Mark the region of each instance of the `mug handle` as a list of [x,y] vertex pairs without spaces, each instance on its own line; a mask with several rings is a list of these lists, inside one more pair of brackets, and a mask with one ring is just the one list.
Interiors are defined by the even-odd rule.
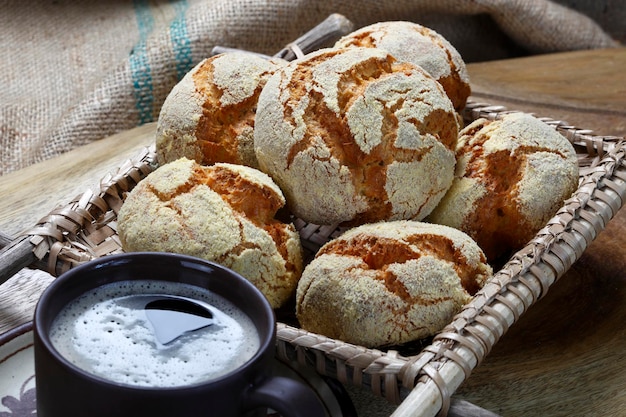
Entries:
[[277,376],[267,378],[259,384],[251,388],[246,399],[247,408],[252,409],[259,407],[268,407],[278,412],[284,417],[322,417],[327,416],[326,410],[321,400],[310,387],[298,381],[285,377]]

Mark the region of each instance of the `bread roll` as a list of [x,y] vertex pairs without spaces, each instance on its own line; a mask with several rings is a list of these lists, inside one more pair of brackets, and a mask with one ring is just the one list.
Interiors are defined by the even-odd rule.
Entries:
[[272,180],[262,172],[246,166],[222,163],[206,167],[184,157],[158,168],[141,181],[128,195],[118,214],[118,232],[124,251],[153,251],[181,253],[213,261],[232,269],[248,279],[263,292],[274,308],[281,306],[293,293],[302,271],[302,251],[298,234],[292,224],[285,224],[275,219],[276,213],[285,203],[282,193]]
[[456,49],[441,35],[434,30],[412,22],[404,21],[385,21],[366,26],[343,37],[336,43],[334,47],[373,47],[383,49],[399,60],[413,63],[421,66],[441,84],[451,100],[455,109],[459,111],[463,109],[471,92],[469,77],[465,63]]
[[485,256],[475,242],[465,234],[453,228],[414,221],[393,221],[360,226],[350,230],[323,246],[312,262],[306,266],[298,286],[296,296],[296,314],[302,328],[350,343],[371,347],[396,345],[433,335],[444,327],[484,284],[492,274],[492,270],[485,260]]
[[473,237],[492,261],[522,247],[533,238],[578,187],[578,165],[575,150],[568,140],[548,125],[531,115],[523,113],[510,113],[497,120],[478,119],[461,131],[457,151],[458,164],[453,185],[439,205],[428,217],[429,221],[458,228]]
[[163,104],[157,124],[156,145],[157,159],[160,165],[185,157],[204,165],[210,165],[217,162],[241,164],[257,168],[253,145],[253,135],[254,121],[258,96],[267,79],[276,69],[287,61],[275,59],[268,60],[249,53],[239,52],[230,52],[206,58],[188,73],[183,78],[172,90]]
[[421,68],[410,63],[398,62],[387,52],[374,48],[328,48],[313,53],[282,67],[271,76],[260,95],[255,127],[255,150],[260,169],[270,175],[282,189],[292,212],[303,220],[317,224],[337,224],[354,225],[382,220],[422,219],[434,208],[451,184],[455,162],[454,153],[458,132],[456,114],[449,99],[439,84]]

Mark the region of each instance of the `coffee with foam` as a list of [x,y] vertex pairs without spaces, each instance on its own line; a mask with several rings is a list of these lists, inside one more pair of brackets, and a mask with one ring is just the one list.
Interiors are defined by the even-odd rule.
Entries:
[[[231,302],[212,292],[192,285],[160,281],[142,280],[116,282],[89,291],[67,305],[53,322],[50,333],[52,343],[62,356],[81,369],[109,380],[129,385],[152,387],[171,387],[191,385],[215,379],[236,369],[253,357],[260,347],[259,337],[255,326],[249,317]],[[164,297],[193,304],[208,311],[207,318],[183,313],[177,318],[182,329],[180,336],[162,342],[157,336],[159,323],[152,323],[148,318],[146,304]],[[193,320],[184,320],[186,314]]]

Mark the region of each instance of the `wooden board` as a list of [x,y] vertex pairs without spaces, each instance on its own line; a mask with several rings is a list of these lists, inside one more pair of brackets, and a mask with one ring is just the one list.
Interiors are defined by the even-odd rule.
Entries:
[[587,51],[579,51],[473,64],[468,65],[473,97],[479,101],[504,105],[511,109],[520,110],[565,121],[577,127],[593,130],[597,135],[626,136],[626,54],[626,48]]
[[34,225],[41,218],[58,206],[67,204],[73,198],[90,188],[97,189],[99,182],[107,173],[115,171],[126,159],[135,156],[144,147],[154,142],[155,123],[151,123],[86,145],[59,156],[8,174],[0,177],[0,216],[0,232],[6,235],[15,236]]

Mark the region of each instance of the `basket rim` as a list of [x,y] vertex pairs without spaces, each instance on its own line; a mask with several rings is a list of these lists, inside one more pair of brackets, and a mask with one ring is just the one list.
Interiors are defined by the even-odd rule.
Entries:
[[[320,373],[357,386],[369,386],[373,393],[399,405],[411,394],[427,391],[442,412],[449,407],[451,395],[458,387],[485,358],[500,338],[527,310],[546,294],[551,286],[573,265],[626,201],[626,138],[594,135],[592,131],[572,126],[563,121],[537,117],[568,139],[574,146],[579,157],[580,176],[579,187],[552,218],[525,247],[516,252],[509,260],[433,340],[416,355],[403,356],[396,350],[369,349],[319,335],[282,323],[277,326],[277,355],[279,359],[294,361],[313,367]],[[96,258],[121,251],[121,246],[116,229],[116,215],[127,193],[157,167],[155,145],[153,144],[104,177],[96,190],[88,189],[66,205],[53,210],[23,234],[33,246],[33,252],[39,261],[33,266],[57,276],[75,266]],[[468,121],[485,118],[494,120],[516,110],[473,101],[471,96],[462,115]],[[310,228],[314,234],[321,227],[325,228],[317,244],[333,236],[337,228],[304,224],[299,229]]]

